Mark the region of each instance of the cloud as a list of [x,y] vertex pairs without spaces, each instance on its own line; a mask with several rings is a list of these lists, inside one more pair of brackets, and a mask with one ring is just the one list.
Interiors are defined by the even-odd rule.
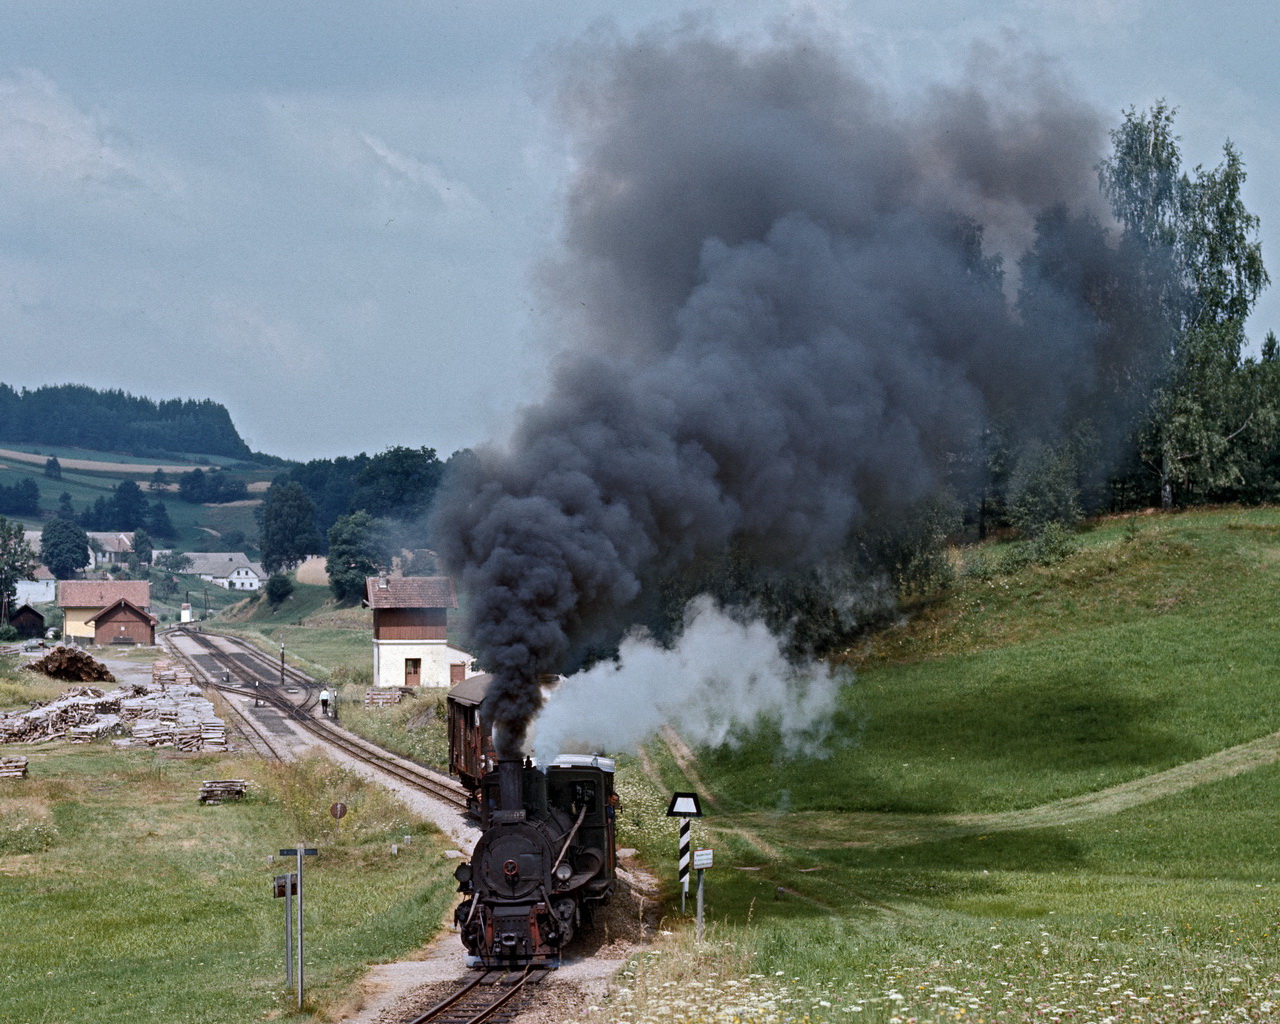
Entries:
[[359,132],[359,138],[377,159],[381,167],[399,180],[432,190],[442,202],[454,206],[474,205],[477,201],[465,184],[448,180],[435,164],[428,164],[393,149],[381,140],[365,132]]
[[179,190],[179,180],[156,159],[140,153],[115,134],[101,116],[86,113],[60,92],[56,84],[40,72],[28,70],[0,79],[0,173],[15,183],[58,198],[71,194],[100,194],[145,191],[169,195]]

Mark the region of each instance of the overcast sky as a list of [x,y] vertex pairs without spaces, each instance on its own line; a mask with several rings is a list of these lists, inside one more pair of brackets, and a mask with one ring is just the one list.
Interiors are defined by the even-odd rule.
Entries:
[[[835,41],[861,73],[903,92],[957,77],[975,46],[1042,52],[1113,122],[1127,105],[1146,107],[1163,96],[1177,106],[1186,163],[1215,164],[1228,136],[1241,148],[1248,168],[1247,202],[1262,218],[1263,252],[1280,280],[1280,81],[1275,54],[1280,7],[1263,1],[1222,5],[1148,0],[823,0],[817,3],[739,1],[699,8],[667,0],[447,3],[404,0],[161,3],[156,0],[7,0],[0,36],[0,325],[7,343],[0,380],[18,386],[78,382],[156,397],[208,397],[224,403],[254,449],[301,459],[424,444],[447,454],[505,432],[517,407],[541,398],[549,347],[531,278],[556,245],[569,157],[544,99],[557,47],[607,23],[624,35],[698,8],[730,33],[761,33],[777,20],[803,23]],[[1255,341],[1280,322],[1280,288],[1271,289],[1249,325]]]

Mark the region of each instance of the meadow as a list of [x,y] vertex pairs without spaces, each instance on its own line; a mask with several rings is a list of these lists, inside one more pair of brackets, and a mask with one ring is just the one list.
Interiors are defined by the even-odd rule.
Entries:
[[[1280,1018],[1280,913],[1276,889],[1280,771],[1273,753],[1235,776],[1197,767],[1197,759],[1279,730],[1275,590],[1280,579],[1280,513],[1228,509],[1100,523],[1079,538],[1080,550],[1052,568],[1028,566],[1005,544],[956,553],[961,577],[951,594],[841,658],[855,668],[823,759],[791,758],[766,725],[732,747],[700,752],[697,762],[658,744],[623,768],[619,843],[636,847],[663,878],[668,906],[679,907],[674,881],[675,824],[662,816],[672,789],[701,789],[708,814],[694,826],[694,844],[714,847],[716,866],[707,873],[709,940],[698,946],[676,910],[655,950],[635,958],[591,1020],[653,1024],[681,1021],[1063,1022],[1263,1021]],[[1187,764],[1135,805],[1107,799],[1114,786]],[[1089,795],[1098,794],[1071,814],[1046,813]]]
[[[0,787],[0,904],[4,909],[4,942],[0,944],[0,1023],[71,1021],[235,1024],[258,1019],[293,1021],[329,1019],[350,1001],[348,993],[368,962],[398,958],[434,935],[453,900],[453,883],[439,835],[357,776],[321,759],[282,767],[226,756],[194,757],[94,746],[45,745],[21,750],[31,759],[30,777]],[[283,982],[282,901],[271,898],[271,879],[291,866],[268,858],[301,839],[321,850],[306,866],[308,1000],[300,1014]],[[252,781],[244,801],[204,807],[194,799],[202,778],[244,777]],[[326,811],[335,799],[350,807],[339,827]]]

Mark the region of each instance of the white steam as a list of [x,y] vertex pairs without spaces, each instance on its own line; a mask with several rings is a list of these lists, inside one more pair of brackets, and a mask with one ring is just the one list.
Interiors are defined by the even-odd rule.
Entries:
[[549,697],[536,721],[533,748],[543,764],[569,749],[584,748],[609,752],[635,751],[664,725],[671,725],[690,743],[712,747],[735,743],[742,732],[764,719],[776,723],[788,754],[820,755],[844,677],[822,663],[793,664],[783,653],[779,639],[760,621],[740,621],[725,613],[712,599],[703,595],[686,606],[683,630],[674,648],[664,648],[646,634],[629,636],[621,642],[618,661],[602,663],[564,679]]

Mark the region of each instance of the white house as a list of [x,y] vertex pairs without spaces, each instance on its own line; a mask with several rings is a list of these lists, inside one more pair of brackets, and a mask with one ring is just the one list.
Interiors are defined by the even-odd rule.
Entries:
[[187,552],[191,565],[183,573],[198,576],[203,580],[225,589],[243,591],[258,591],[268,576],[259,564],[251,562],[243,552]]
[[366,579],[366,602],[373,611],[374,643],[373,682],[379,686],[419,686],[445,688],[477,673],[471,655],[447,643],[447,611],[457,605],[452,579],[444,576],[408,577],[383,575]]
[[36,580],[21,580],[16,583],[17,593],[13,603],[15,608],[24,604],[51,603],[56,599],[56,580],[52,572],[41,563],[35,570]]

